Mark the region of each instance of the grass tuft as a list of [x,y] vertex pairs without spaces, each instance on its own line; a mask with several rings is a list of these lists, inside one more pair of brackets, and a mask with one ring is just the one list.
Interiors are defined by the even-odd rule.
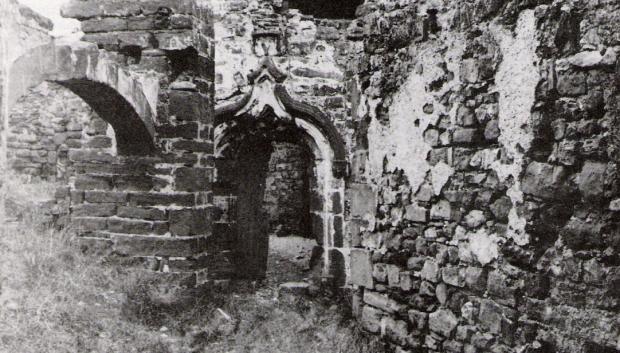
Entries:
[[[227,287],[212,287],[188,289],[165,287],[146,271],[126,265],[126,261],[106,260],[84,254],[76,247],[70,234],[42,227],[35,211],[8,227],[0,238],[0,353],[75,352],[137,352],[160,353],[193,352],[226,353],[312,353],[380,353],[384,349],[376,340],[367,338],[354,323],[342,302],[319,297],[282,300],[276,298],[276,286],[272,283],[257,287],[248,283],[234,283]],[[28,201],[23,195],[13,196],[23,204]],[[53,189],[46,185],[37,189],[46,192]],[[45,197],[39,195],[31,201],[36,202]],[[23,209],[37,209],[26,204]]]

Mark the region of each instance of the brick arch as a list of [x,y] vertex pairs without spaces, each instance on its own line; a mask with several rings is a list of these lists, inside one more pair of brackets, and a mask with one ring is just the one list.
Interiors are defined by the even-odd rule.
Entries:
[[125,155],[147,155],[155,152],[154,133],[154,110],[145,93],[145,82],[114,62],[108,53],[98,49],[95,44],[80,42],[70,44],[58,45],[54,43],[36,47],[17,59],[12,65],[9,73],[8,100],[9,109],[30,89],[35,87],[45,81],[55,82],[67,88],[83,99],[101,118],[109,123],[115,131],[119,153]]

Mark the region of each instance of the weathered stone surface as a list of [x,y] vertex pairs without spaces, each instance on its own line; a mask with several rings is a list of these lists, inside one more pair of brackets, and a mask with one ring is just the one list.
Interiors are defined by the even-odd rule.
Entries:
[[430,214],[431,219],[436,220],[450,220],[452,215],[452,209],[448,200],[442,200],[437,203],[433,205],[431,209]]
[[208,191],[212,182],[212,169],[206,168],[186,168],[184,167],[176,169],[174,173],[175,181],[175,189],[181,191],[187,191],[191,192],[200,191]]
[[414,329],[414,330],[423,331],[426,327],[428,320],[428,313],[423,312],[415,310],[409,310],[408,313],[408,318]]
[[440,309],[430,314],[428,322],[430,330],[440,334],[444,337],[450,337],[456,328],[458,324],[458,320],[456,316],[449,310],[444,309]]
[[405,218],[413,222],[415,222],[424,223],[428,221],[428,211],[426,208],[420,207],[416,205],[410,205],[406,207],[406,209]]
[[524,193],[531,194],[538,197],[551,199],[560,198],[566,195],[565,183],[568,176],[566,169],[560,166],[554,166],[547,164],[536,162],[534,162],[529,164],[524,175],[521,188]]
[[154,208],[143,208],[127,206],[118,206],[117,216],[124,218],[131,218],[149,220],[158,221],[162,221],[167,220],[166,212],[162,210]]
[[381,320],[384,314],[379,310],[368,305],[365,305],[362,310],[362,315],[361,324],[367,331],[377,333],[381,332]]
[[584,165],[580,173],[577,177],[577,182],[579,189],[584,197],[588,199],[598,198],[602,196],[605,190],[605,175],[607,168],[607,164],[605,163],[592,162],[588,161]]
[[106,217],[113,216],[116,212],[116,204],[104,204],[100,203],[98,204],[83,204],[73,207],[72,214],[77,217]]
[[398,303],[394,300],[390,298],[387,295],[367,290],[364,293],[364,302],[382,310],[389,313],[393,313],[402,310],[402,305]]
[[137,256],[159,256],[182,257],[191,256],[200,252],[202,241],[198,238],[173,238],[133,235],[125,235],[115,234],[110,237],[114,242],[114,252],[124,255]]
[[113,218],[108,220],[108,227],[109,231],[116,233],[131,234],[151,234],[153,231],[153,223],[148,221],[134,220],[118,218]]
[[154,206],[161,205],[168,206],[172,205],[181,206],[192,206],[195,201],[195,195],[187,193],[152,193],[132,193],[129,197],[130,203],[140,206]]
[[91,176],[81,175],[76,178],[75,185],[75,189],[86,190],[108,190],[112,189],[112,180],[110,177],[100,176]]
[[495,333],[507,333],[506,330],[509,330],[511,323],[509,319],[504,316],[504,311],[501,306],[500,306],[491,300],[482,300],[480,306],[480,310],[479,317],[480,321],[490,332]]
[[446,267],[442,269],[442,280],[446,283],[453,286],[458,287],[465,287],[465,271],[460,269],[457,267]]
[[350,258],[351,268],[351,272],[350,276],[352,284],[369,288],[373,288],[373,284],[372,271],[373,273],[371,258],[370,254],[367,250],[359,249],[351,249]]
[[420,273],[420,275],[422,278],[435,283],[439,281],[441,275],[439,265],[435,262],[437,261],[430,259],[426,260],[422,269]]
[[180,209],[167,211],[169,212],[170,231],[173,235],[178,236],[200,235],[204,235],[210,232],[209,216],[210,210],[206,208],[202,209],[190,208],[185,209]]
[[351,201],[350,207],[350,211],[352,216],[363,217],[367,215],[374,215],[376,211],[376,203],[377,205],[376,193],[369,185],[361,184],[352,184],[350,188],[347,191],[347,198]]

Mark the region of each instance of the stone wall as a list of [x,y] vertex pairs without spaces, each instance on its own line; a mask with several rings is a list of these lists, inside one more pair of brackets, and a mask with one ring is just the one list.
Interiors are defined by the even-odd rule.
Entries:
[[18,102],[13,108],[10,115],[9,158],[9,166],[18,173],[37,177],[48,180],[55,180],[64,178],[68,160],[68,149],[93,148],[110,149],[114,155],[115,141],[113,131],[109,129],[109,124],[103,120],[79,97],[67,89],[56,84],[45,82],[26,95],[21,97]]
[[[213,166],[213,54],[211,16],[207,8],[190,1],[163,2],[159,1],[73,1],[64,7],[63,15],[81,20],[84,33],[83,40],[94,43],[118,65],[119,79],[137,78],[139,83],[130,84],[132,89],[143,91],[153,112],[153,141],[143,141],[154,144],[154,151],[145,153],[139,149],[111,153],[89,148],[70,148],[68,154],[70,165],[69,188],[57,194],[65,199],[61,203],[70,209],[72,225],[80,236],[79,240],[84,247],[99,253],[129,256],[151,269],[164,273],[166,278],[190,285],[228,276],[230,270],[226,237],[213,233],[211,225]],[[97,90],[87,90],[85,100],[89,101]],[[119,129],[114,129],[120,147]]]
[[549,2],[402,2],[370,0],[358,9],[357,26],[364,29],[364,57],[355,64],[361,95],[352,112],[356,133],[348,200],[351,220],[347,225],[351,251],[351,281],[356,287],[356,309],[362,323],[367,330],[381,335],[399,352],[610,352],[618,350],[618,286],[617,209],[617,163],[618,33],[612,24],[619,19],[620,10],[614,2],[563,1]]
[[348,62],[363,50],[361,41],[348,40],[356,36],[355,29],[349,29],[350,19],[325,19],[303,14],[297,9],[290,7],[284,7],[282,2],[268,0],[254,1],[241,0],[221,3],[215,9],[216,69],[216,99],[219,105],[235,99],[250,88],[247,75],[258,67],[262,56],[270,55],[278,67],[289,75],[285,85],[289,93],[295,98],[320,109],[331,118],[343,136],[350,136],[352,131],[348,125],[350,121],[349,85],[353,78],[347,67]]
[[310,221],[310,192],[312,173],[310,152],[297,144],[289,143],[273,143],[273,150],[269,163],[263,206],[268,214],[270,227],[270,232],[282,236],[294,235],[308,237],[312,236]]

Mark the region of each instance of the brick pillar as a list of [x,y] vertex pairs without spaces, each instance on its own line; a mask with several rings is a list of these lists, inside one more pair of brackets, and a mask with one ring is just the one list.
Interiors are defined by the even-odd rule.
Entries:
[[147,82],[156,82],[156,86],[141,87],[155,112],[153,122],[155,153],[139,156],[118,156],[98,151],[78,150],[70,151],[69,158],[72,164],[71,207],[73,223],[84,245],[104,252],[143,259],[149,268],[181,278],[187,284],[201,283],[216,278],[226,278],[230,272],[226,251],[212,234],[213,129],[213,82],[214,76],[212,32],[209,10],[195,6],[191,1],[124,1],[73,1],[64,8],[64,15],[80,19],[85,33],[84,40],[97,43],[99,47],[110,52],[128,74],[145,76]]

